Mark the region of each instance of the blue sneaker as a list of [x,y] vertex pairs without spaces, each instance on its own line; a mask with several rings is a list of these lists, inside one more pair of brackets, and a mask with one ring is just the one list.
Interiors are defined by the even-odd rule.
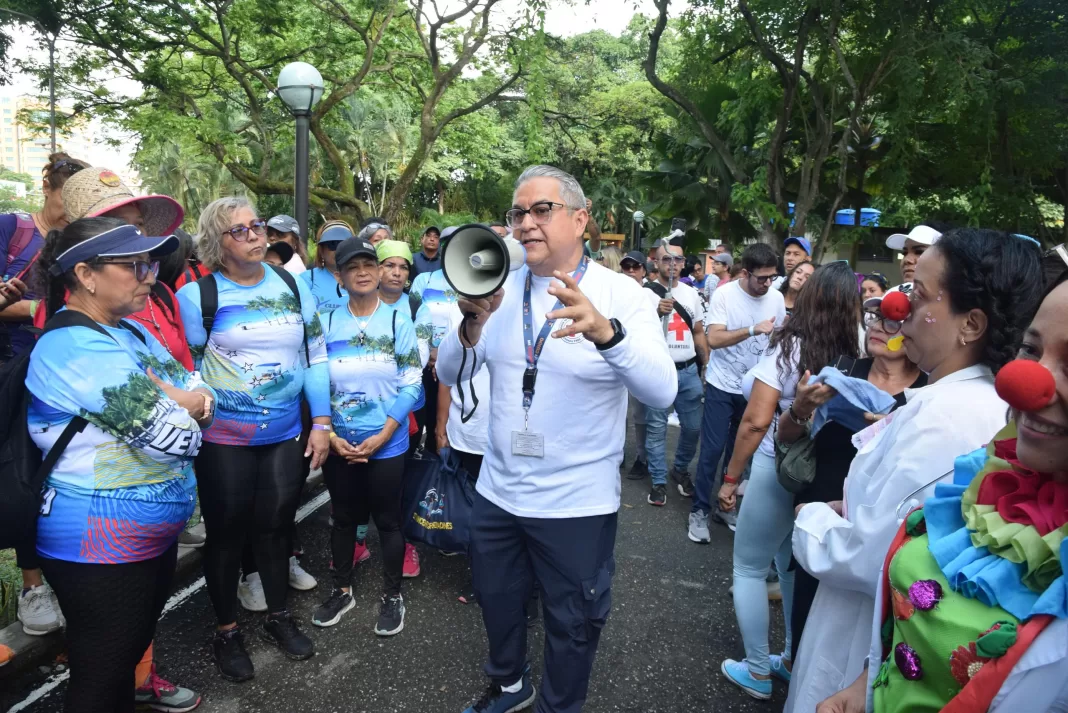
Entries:
[[747,661],[736,661],[732,659],[725,659],[721,665],[721,671],[728,680],[752,697],[761,700],[767,700],[771,698],[772,692],[772,684],[771,679],[760,680],[753,678],[749,671]]
[[770,657],[770,672],[772,676],[785,682],[789,683],[791,679],[791,670],[786,665],[786,659],[781,655],[772,654]]
[[512,713],[528,707],[535,701],[536,693],[530,680],[529,674],[525,673],[523,677],[523,684],[521,690],[515,693],[504,692],[498,684],[491,684],[475,704],[465,709],[464,713]]

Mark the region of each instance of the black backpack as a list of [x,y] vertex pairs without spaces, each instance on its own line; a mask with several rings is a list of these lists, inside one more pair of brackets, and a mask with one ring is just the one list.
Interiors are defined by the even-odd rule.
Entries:
[[[27,420],[28,409],[32,397],[25,385],[30,359],[29,351],[6,362],[0,369],[0,403],[9,404],[7,408],[0,410],[0,494],[0,549],[6,549],[24,543],[29,533],[33,532],[40,505],[42,488],[45,480],[74,436],[85,428],[87,421],[81,416],[73,417],[48,453],[44,456],[29,434]],[[110,336],[104,328],[83,313],[72,310],[62,310],[49,319],[41,333],[75,326],[86,327]],[[119,321],[121,325],[145,343],[145,337],[140,331],[125,321]]]
[[[206,333],[205,340],[205,347],[212,331],[215,317],[218,310],[218,284],[213,273],[201,278],[196,281],[201,294],[202,323]],[[302,304],[299,290],[293,275],[283,268],[264,263],[264,267],[272,269],[285,283],[296,298],[299,310],[302,314]],[[304,343],[306,363],[310,365],[310,357],[307,339],[305,334]]]

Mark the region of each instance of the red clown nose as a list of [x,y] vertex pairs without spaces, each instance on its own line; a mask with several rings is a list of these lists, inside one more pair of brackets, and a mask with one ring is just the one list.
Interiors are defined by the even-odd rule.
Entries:
[[998,373],[995,384],[997,394],[1014,409],[1021,411],[1038,411],[1047,405],[1054,395],[1056,388],[1055,379],[1049,370],[1036,361],[1020,359],[1016,359],[1003,367]]
[[885,318],[896,321],[903,321],[908,318],[911,308],[910,300],[907,295],[899,291],[889,293],[884,296],[881,302],[880,307],[882,313]]

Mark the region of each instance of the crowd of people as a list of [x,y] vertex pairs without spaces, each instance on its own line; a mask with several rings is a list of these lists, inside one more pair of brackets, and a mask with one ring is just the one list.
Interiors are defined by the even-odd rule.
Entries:
[[[288,589],[313,590],[320,581],[302,567],[294,519],[308,473],[321,468],[330,497],[330,572],[311,625],[331,628],[354,608],[353,569],[370,557],[366,537],[373,518],[381,550],[382,590],[374,634],[397,636],[405,623],[404,579],[421,575],[418,550],[404,536],[403,496],[409,460],[433,453],[455,460],[476,484],[468,552],[472,581],[458,599],[479,604],[488,640],[487,689],[464,713],[576,713],[584,704],[600,636],[609,618],[621,476],[649,482],[648,505],[664,506],[670,491],[689,500],[686,537],[707,544],[717,524],[733,531],[733,603],[744,656],[720,662],[724,679],[758,700],[785,684],[790,713],[1068,710],[1068,590],[1063,573],[1068,541],[1068,252],[1043,250],[1033,238],[993,230],[920,225],[885,242],[901,256],[899,285],[879,273],[859,275],[844,260],[817,265],[805,237],[746,245],[737,256],[721,244],[706,263],[665,238],[649,253],[603,246],[580,183],[558,168],[534,165],[519,176],[505,221],[484,226],[521,243],[527,260],[495,293],[477,299],[457,292],[441,268],[441,252],[458,226],[426,227],[416,254],[383,219],[328,220],[310,237],[291,216],[262,217],[246,197],[219,197],[199,214],[195,238],[180,230],[185,211],[169,196],[136,196],[114,172],[57,153],[45,169],[41,211],[0,216],[0,243],[8,265],[0,293],[4,362],[26,364],[27,430],[42,452],[63,449],[43,485],[40,517],[16,552],[24,580],[17,613],[26,634],[43,635],[65,626],[70,663],[67,711],[193,710],[201,697],[156,675],[152,643],[157,620],[170,593],[179,543],[203,548],[203,572],[216,620],[210,655],[221,677],[238,683],[255,677],[237,608],[264,613],[254,633],[294,661],[315,655],[314,635],[288,611]],[[540,609],[546,627],[542,682],[535,687],[527,659],[527,623]],[[786,627],[781,650],[770,641],[770,602],[781,598]],[[206,539],[186,528],[199,502]],[[633,426],[635,459],[622,462],[628,427]],[[680,428],[669,468],[668,425]]]

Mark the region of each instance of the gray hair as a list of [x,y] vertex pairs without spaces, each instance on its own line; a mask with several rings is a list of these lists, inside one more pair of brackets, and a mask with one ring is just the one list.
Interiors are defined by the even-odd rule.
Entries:
[[394,238],[392,229],[387,224],[377,223],[370,223],[358,233],[357,237],[361,239],[370,241],[371,237],[379,230],[382,229],[386,231],[388,236],[386,239],[393,240]]
[[198,240],[197,251],[200,261],[212,272],[220,271],[223,265],[222,233],[233,226],[233,217],[236,212],[246,208],[255,212],[255,208],[247,198],[242,196],[231,196],[218,199],[206,206],[199,218],[197,226]]
[[537,165],[526,168],[515,182],[515,192],[526,182],[532,179],[544,177],[556,179],[559,184],[561,199],[569,210],[586,209],[586,197],[580,184],[572,175],[556,167],[547,165]]

